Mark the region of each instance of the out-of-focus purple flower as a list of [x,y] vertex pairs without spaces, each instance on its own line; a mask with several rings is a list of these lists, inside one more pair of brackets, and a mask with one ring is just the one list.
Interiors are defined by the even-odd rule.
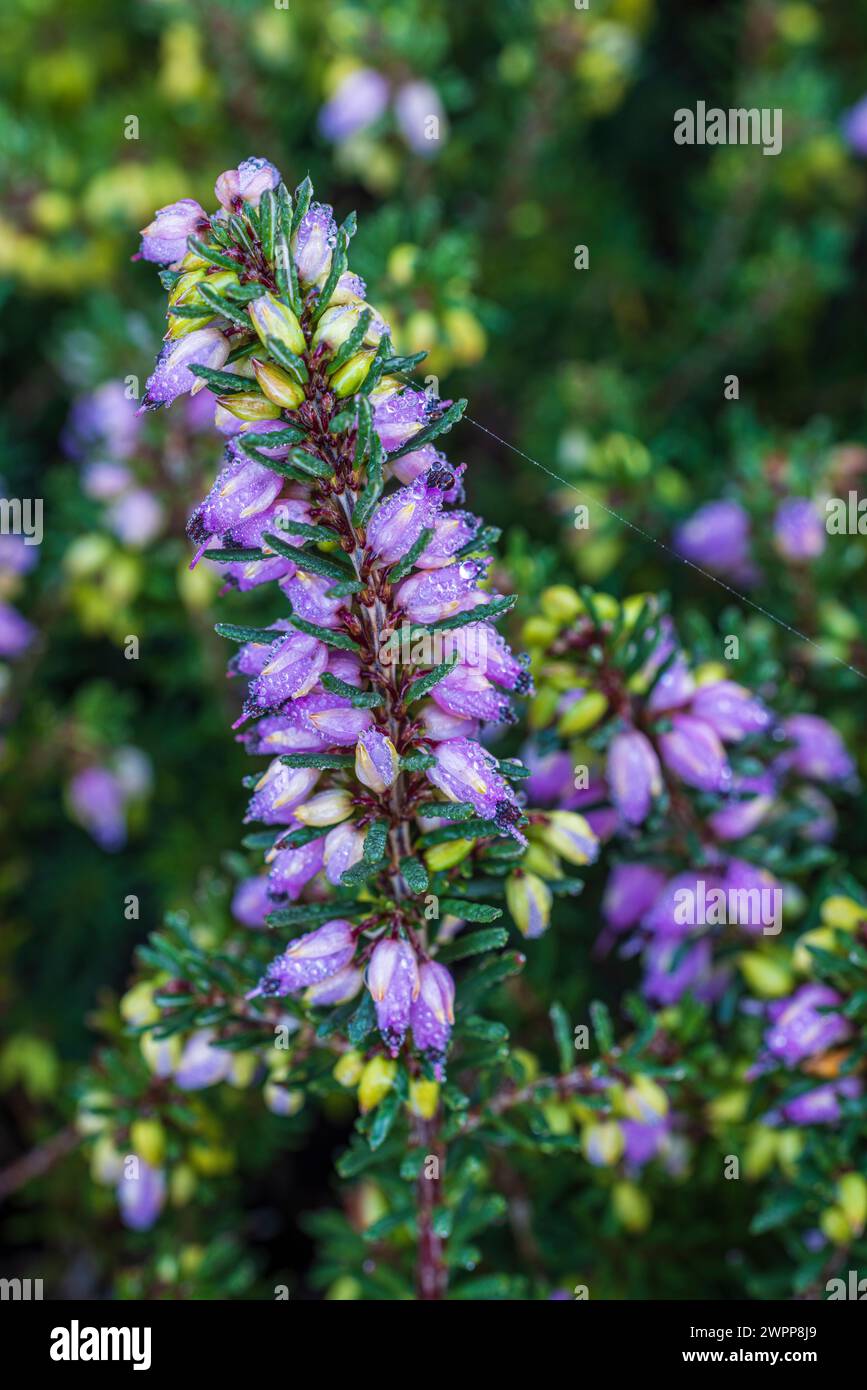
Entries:
[[278,898],[287,897],[292,901],[297,900],[307,883],[322,870],[324,862],[324,842],[321,838],[298,847],[273,850],[268,855],[269,870],[268,879],[269,894]]
[[829,1124],[837,1124],[842,1116],[841,1100],[848,1098],[855,1098],[861,1094],[861,1083],[855,1078],[850,1077],[840,1081],[832,1082],[815,1088],[798,1096],[783,1106],[780,1113],[787,1122],[798,1125]]
[[696,693],[691,706],[691,713],[711,726],[723,741],[736,742],[750,734],[765,731],[771,722],[771,715],[761,701],[745,688],[730,680],[720,680],[702,687]]
[[356,132],[374,123],[383,113],[388,103],[389,87],[387,80],[376,70],[369,68],[358,68],[349,73],[320,111],[318,118],[318,127],[325,138],[334,143],[341,142]]
[[227,170],[218,177],[215,186],[215,194],[220,204],[229,212],[235,212],[243,201],[247,201],[257,208],[263,193],[278,186],[281,177],[277,168],[263,157],[251,157],[234,169]]
[[417,572],[401,583],[397,591],[398,600],[410,619],[418,623],[432,623],[483,604],[487,601],[478,590],[478,584],[486,569],[480,562],[466,560],[461,563],[435,570]]
[[267,878],[261,875],[257,875],[239,882],[232,899],[231,910],[236,920],[247,927],[256,928],[264,927],[266,918],[273,909],[273,904],[269,897],[269,886]]
[[825,549],[827,535],[824,520],[813,501],[806,498],[788,498],[779,505],[773,523],[775,548],[784,559],[797,563],[817,558]]
[[530,775],[523,783],[531,805],[546,806],[557,802],[572,789],[574,776],[572,758],[566,750],[556,750],[546,754],[539,754],[530,746],[525,746],[521,754],[522,761],[530,770]]
[[75,774],[69,786],[70,805],[74,819],[88,832],[102,849],[113,852],[122,848],[126,841],[126,822],[124,810],[124,795],[117,777],[106,767],[92,765]]
[[4,602],[0,602],[0,658],[7,660],[15,660],[26,652],[35,638],[36,630],[16,609]]
[[80,458],[98,449],[103,451],[112,461],[125,460],[134,452],[143,424],[138,416],[136,402],[128,397],[123,381],[113,380],[105,383],[75,401],[62,436],[63,447],[72,457]]
[[480,816],[493,820],[504,833],[509,833],[521,843],[525,843],[525,839],[516,828],[522,815],[512,788],[497,770],[495,759],[478,744],[468,739],[459,738],[440,742],[433,751],[437,766],[426,771],[427,778],[452,801],[470,801]]
[[189,1091],[204,1089],[225,1079],[231,1070],[232,1054],[225,1049],[214,1047],[214,1030],[204,1029],[193,1033],[186,1042],[183,1052],[174,1073],[175,1084],[182,1090]]
[[724,788],[731,776],[723,746],[716,732],[708,723],[691,715],[675,714],[672,718],[670,731],[660,735],[659,744],[662,758],[666,766],[685,784],[700,790],[715,791]]
[[260,821],[270,824],[286,824],[297,806],[306,800],[319,779],[320,773],[317,769],[305,768],[289,768],[277,759],[271,764],[256,784],[244,821]]
[[794,746],[781,755],[778,763],[782,768],[793,771],[806,778],[821,782],[842,782],[854,774],[855,766],[840,735],[829,722],[818,716],[807,714],[796,714],[785,720],[781,728],[785,736]]
[[854,152],[859,155],[867,155],[867,97],[863,97],[851,108],[845,114],[842,124],[843,134],[847,143]]
[[[690,700],[695,688],[694,680],[683,655],[678,655],[667,670],[656,681],[647,700],[647,712],[654,714],[683,706]],[[657,663],[652,661],[651,665],[654,670]]]
[[164,519],[164,508],[156,496],[145,488],[137,488],[123,494],[108,510],[106,517],[107,524],[123,544],[139,548],[146,546],[160,533]]
[[378,1025],[383,1040],[393,1056],[398,1054],[410,1022],[411,1008],[419,994],[420,986],[418,963],[412,947],[406,941],[383,939],[378,942],[371,956],[367,971],[367,985],[375,1005]]
[[837,813],[831,800],[815,786],[803,786],[798,793],[798,801],[810,810],[810,819],[800,829],[800,836],[813,843],[826,844],[832,841],[836,832],[838,821]]
[[406,554],[425,530],[432,528],[441,508],[442,489],[429,484],[424,476],[413,483],[392,493],[374,510],[367,527],[366,540],[367,548],[385,564],[393,563]]
[[718,876],[694,870],[685,870],[667,881],[643,919],[643,926],[656,937],[683,938],[697,925],[704,925],[696,919],[701,915],[702,906],[710,893],[721,888],[721,881]]
[[644,1122],[628,1119],[621,1121],[625,1143],[624,1160],[630,1168],[640,1168],[656,1157],[668,1134],[668,1125],[661,1116],[656,1122]]
[[325,837],[323,862],[327,881],[335,886],[339,886],[343,874],[362,859],[365,836],[350,820],[333,827]]
[[772,1025],[765,1034],[765,1045],[770,1053],[789,1067],[795,1066],[806,1058],[842,1042],[850,1036],[850,1026],[840,1013],[828,1011],[843,1002],[837,992],[819,982],[804,985],[787,999],[771,1003],[768,1010]]
[[660,795],[663,786],[661,769],[655,750],[646,735],[636,729],[627,729],[615,735],[608,750],[606,773],[612,800],[624,819],[634,825],[641,824],[648,816],[654,798]]
[[745,509],[736,501],[720,500],[704,505],[676,530],[674,539],[675,547],[685,558],[715,573],[744,578],[750,569],[750,519]]
[[230,347],[228,339],[212,324],[191,332],[181,339],[165,342],[156,363],[154,372],[148,380],[141,409],[145,410],[171,404],[178,397],[192,390],[198,380],[189,368],[193,365],[201,365],[218,371],[226,361]]
[[305,287],[315,283],[328,274],[337,237],[337,230],[331,207],[313,202],[302,220],[292,240],[292,249],[300,282]]
[[727,921],[754,933],[776,934],[782,927],[782,887],[770,872],[756,865],[740,859],[733,859],[727,864],[723,879],[723,887],[726,893]]
[[427,81],[415,80],[403,84],[397,91],[394,102],[395,115],[404,140],[415,153],[430,157],[441,150],[446,136],[446,121],[443,106],[436,89]]
[[349,964],[354,953],[355,943],[350,922],[340,919],[336,919],[293,941],[285,951],[270,963],[260,984],[249,997],[260,995],[286,995],[330,977]]
[[184,198],[157,210],[152,222],[141,230],[142,241],[139,254],[145,261],[166,264],[181,260],[187,252],[187,238],[192,235],[199,235],[210,227],[206,213],[198,202],[191,198]]
[[414,1042],[417,1049],[433,1063],[434,1073],[439,1081],[444,1077],[443,1062],[448,1046],[454,1019],[453,1009],[456,985],[445,966],[429,961],[422,964],[419,971],[420,986],[418,996],[411,1006],[411,1024]]
[[106,501],[117,497],[127,489],[132,481],[132,474],[124,464],[107,461],[94,461],[83,466],[81,474],[82,489],[87,496],[97,501]]
[[775,787],[773,778],[768,772],[755,777],[733,776],[730,799],[718,810],[713,812],[708,818],[708,824],[718,839],[725,841],[745,838],[763,821],[773,806]]
[[648,865],[637,863],[624,863],[615,866],[609,875],[602,901],[602,910],[607,923],[616,931],[622,931],[636,924],[650,909],[658,898],[665,884],[664,874]]
[[128,1229],[139,1231],[148,1230],[158,1218],[164,1205],[166,1196],[166,1182],[163,1170],[153,1168],[142,1159],[136,1158],[136,1172],[127,1173],[126,1168],[117,1185],[116,1193],[121,1220]]
[[399,759],[396,748],[389,738],[379,730],[371,728],[360,734],[356,745],[355,766],[356,775],[361,783],[381,795],[392,786],[397,777],[399,769]]
[[663,1006],[674,1004],[688,991],[694,991],[700,998],[711,984],[712,966],[712,950],[710,940],[704,937],[682,952],[677,943],[665,938],[661,938],[650,943],[644,957],[646,972],[643,984],[644,991],[650,1001]]

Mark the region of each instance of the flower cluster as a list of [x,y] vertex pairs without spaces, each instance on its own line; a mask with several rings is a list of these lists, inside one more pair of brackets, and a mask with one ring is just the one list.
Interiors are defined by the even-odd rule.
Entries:
[[[216,395],[215,422],[228,439],[222,470],[189,521],[196,554],[222,565],[228,589],[280,592],[281,614],[264,630],[221,624],[217,630],[239,644],[229,672],[248,681],[237,729],[247,751],[270,761],[252,781],[247,820],[267,827],[247,842],[266,848],[267,872],[241,883],[234,906],[240,921],[302,930],[269,965],[250,998],[301,996],[309,1006],[344,1005],[366,988],[361,1009],[373,1008],[385,1051],[394,1059],[411,1031],[417,1062],[440,1078],[454,1020],[455,985],[433,937],[442,907],[453,936],[457,920],[492,921],[501,911],[467,894],[468,880],[498,838],[500,872],[521,854],[526,818],[512,784],[525,770],[514,762],[499,763],[478,741],[482,724],[512,719],[509,693],[529,690],[526,663],[514,656],[493,624],[514,602],[489,586],[491,533],[462,505],[464,465],[453,466],[433,441],[458,419],[464,407],[405,384],[415,360],[394,357],[384,318],[365,300],[366,286],[347,266],[354,215],[338,228],[331,208],[313,201],[308,179],[291,198],[272,164],[253,158],[217,179],[218,210],[211,218],[190,198],[162,209],[143,233],[141,256],[167,266],[168,332],[144,399],[146,409],[209,390]],[[593,856],[594,837],[579,817],[584,863]]]

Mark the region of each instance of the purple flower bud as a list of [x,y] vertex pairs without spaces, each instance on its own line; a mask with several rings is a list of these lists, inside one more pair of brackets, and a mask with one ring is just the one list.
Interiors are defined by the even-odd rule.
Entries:
[[655,1122],[643,1122],[627,1119],[620,1122],[625,1141],[624,1159],[629,1168],[638,1169],[656,1157],[668,1133],[668,1127],[663,1118]]
[[458,663],[449,672],[431,691],[433,701],[442,709],[459,716],[503,723],[513,723],[515,717],[510,703],[487,678],[479,668]]
[[287,897],[292,901],[297,900],[307,883],[322,870],[324,859],[324,842],[321,838],[299,847],[271,850],[268,857],[269,867],[268,882],[270,895],[275,898]]
[[700,688],[692,700],[691,713],[712,727],[723,741],[736,742],[750,734],[765,731],[771,722],[771,715],[762,702],[749,691],[736,683],[728,680],[721,680]]
[[431,702],[425,702],[420,711],[426,738],[436,742],[459,738],[476,739],[479,731],[479,722],[473,719],[461,718],[441,709]]
[[336,826],[328,832],[324,840],[324,865],[326,878],[333,886],[339,886],[343,874],[362,859],[365,834],[350,820]]
[[781,1114],[787,1122],[798,1125],[837,1124],[842,1116],[841,1100],[848,1098],[855,1098],[861,1094],[861,1083],[855,1078],[850,1077],[840,1081],[832,1082],[815,1088],[793,1099],[781,1108]]
[[270,755],[322,751],[330,745],[330,739],[319,733],[306,717],[308,702],[312,702],[310,709],[318,708],[315,702],[322,700],[328,701],[331,697],[318,695],[314,693],[290,704],[281,714],[260,720],[239,735],[239,741],[243,743],[248,753]]
[[175,1083],[181,1090],[190,1091],[204,1089],[225,1079],[231,1069],[232,1053],[213,1045],[215,1035],[213,1030],[205,1029],[193,1033],[187,1041],[174,1074]]
[[321,1007],[329,1005],[335,1005],[347,1002],[358,994],[363,984],[363,971],[348,965],[327,979],[309,986],[305,991],[304,1000],[308,1005]]
[[378,1026],[384,1042],[393,1056],[397,1056],[409,1025],[412,1005],[419,995],[420,985],[418,965],[414,951],[408,943],[400,940],[382,939],[377,943],[371,956],[367,971],[367,985],[375,1004]]
[[325,740],[331,745],[349,746],[356,743],[373,722],[373,714],[369,709],[352,707],[350,701],[346,697],[330,696],[328,705],[323,702],[318,709],[307,714],[308,721]]
[[36,629],[19,614],[16,609],[6,603],[0,602],[0,658],[7,660],[15,660],[30,648],[36,634]]
[[[454,646],[463,661],[479,665],[490,680],[506,689],[525,694],[532,693],[533,686],[528,667],[529,659],[524,653],[516,657],[502,635],[489,623],[474,623],[454,632]],[[478,653],[478,661],[474,659]]]
[[113,852],[122,848],[126,841],[126,826],[123,791],[117,778],[107,767],[91,766],[77,773],[73,778],[69,787],[70,804],[73,817],[93,838],[102,849]]
[[457,552],[470,543],[479,531],[481,524],[480,518],[468,512],[456,510],[440,515],[433,524],[434,535],[425,549],[416,560],[417,567],[424,569],[439,568],[450,563]]
[[745,838],[764,820],[773,805],[775,786],[770,774],[766,773],[754,778],[735,776],[732,782],[731,795],[726,803],[708,817],[708,824],[716,837],[724,841]]
[[359,736],[356,747],[355,770],[358,780],[373,791],[382,794],[392,786],[397,777],[399,769],[399,758],[394,743],[379,730],[370,728]]
[[827,844],[833,840],[836,832],[838,820],[834,805],[826,795],[814,786],[804,786],[798,789],[797,800],[810,810],[810,819],[806,824],[801,826],[799,832],[802,838],[812,843]]
[[116,1193],[121,1220],[128,1229],[139,1231],[148,1230],[157,1220],[165,1203],[166,1191],[164,1170],[152,1168],[144,1159],[137,1158],[135,1175],[124,1172],[118,1182]]
[[817,558],[823,553],[826,543],[826,532],[824,520],[813,501],[806,498],[788,498],[780,504],[774,518],[774,544],[779,554],[788,561],[799,563]]
[[851,1027],[840,1013],[827,1011],[842,1002],[841,997],[831,988],[822,984],[814,983],[804,985],[787,999],[772,1003],[768,1009],[772,1024],[765,1035],[764,1040],[769,1052],[787,1066],[794,1067],[805,1059],[846,1040],[851,1034]]
[[616,931],[620,932],[636,924],[651,908],[660,895],[665,884],[665,877],[661,872],[647,865],[638,863],[623,863],[615,866],[608,878],[602,902],[602,910],[607,923]]
[[556,750],[542,755],[528,744],[521,751],[521,759],[531,774],[523,783],[530,805],[543,807],[556,804],[572,790],[574,777],[573,760],[566,750]]
[[124,464],[105,461],[97,461],[87,464],[81,469],[82,489],[87,496],[97,501],[106,501],[118,497],[129,487],[133,480],[133,476]]
[[325,138],[334,143],[342,142],[354,133],[376,122],[387,107],[389,92],[389,83],[379,72],[370,68],[358,68],[349,73],[340,84],[330,99],[321,109],[318,118],[318,126]]
[[420,571],[402,582],[397,591],[398,602],[412,621],[419,623],[432,623],[486,603],[486,597],[478,591],[478,584],[484,573],[484,566],[479,562],[467,561],[434,571]]
[[400,85],[395,97],[394,108],[397,122],[406,143],[417,154],[429,157],[441,151],[445,136],[445,114],[438,93],[430,83],[419,79]]
[[685,784],[700,790],[713,791],[723,789],[731,776],[722,743],[714,729],[702,720],[686,714],[674,714],[671,731],[660,735],[659,746],[664,763]]
[[255,716],[274,711],[291,699],[296,699],[310,692],[327,664],[327,647],[315,638],[298,632],[276,640],[268,650],[268,658],[259,675],[250,684],[248,697],[244,707],[245,716]]
[[143,488],[136,488],[124,494],[107,510],[106,523],[123,544],[140,549],[149,545],[162,529],[165,514],[162,504],[154,494]]
[[699,918],[710,894],[721,888],[721,879],[716,875],[687,870],[669,879],[643,919],[644,928],[658,937],[681,938],[688,935],[696,925],[703,925]]
[[247,997],[286,995],[329,978],[349,964],[355,952],[355,941],[350,922],[340,919],[335,919],[290,943],[285,952],[271,961],[258,987]]
[[187,252],[187,238],[192,235],[198,235],[209,228],[207,215],[195,199],[185,198],[157,210],[153,221],[141,230],[142,239],[139,254],[146,261],[165,264],[181,260]]
[[636,729],[628,729],[614,736],[608,751],[607,764],[607,778],[612,800],[624,819],[635,826],[647,819],[654,798],[660,795],[663,785],[660,765],[655,750],[646,735]]
[[782,888],[772,874],[756,865],[740,859],[732,859],[726,867],[723,883],[726,896],[728,922],[754,933],[778,934],[782,924]]
[[417,1049],[433,1063],[434,1074],[441,1082],[444,1078],[443,1060],[447,1051],[454,1019],[455,984],[448,970],[437,962],[429,961],[422,964],[419,971],[420,988],[417,999],[412,1005],[410,1018],[414,1042]]
[[62,439],[64,450],[73,457],[80,458],[97,450],[103,451],[113,462],[130,458],[136,449],[142,427],[135,401],[129,398],[123,381],[112,380],[77,399],[73,405]]
[[699,509],[677,529],[674,540],[675,548],[689,560],[716,573],[744,578],[750,570],[750,516],[738,502],[723,500],[709,503]]
[[402,488],[391,494],[377,506],[368,522],[366,540],[367,548],[385,564],[392,564],[407,553],[425,530],[432,528],[441,507],[441,489],[428,484],[423,476],[407,487]]
[[844,138],[852,150],[858,155],[867,155],[867,97],[863,97],[851,108],[845,114],[842,125]]
[[[679,655],[655,683],[647,701],[647,711],[652,714],[657,714],[662,711],[677,708],[687,703],[693,694],[695,687],[694,680],[683,656]],[[654,656],[651,663],[653,670],[657,664]]]
[[335,580],[298,570],[291,578],[281,582],[280,587],[292,606],[294,612],[305,621],[332,629],[339,627],[346,607],[346,598],[327,598],[327,591],[334,587]]
[[290,819],[295,808],[306,800],[319,778],[320,771],[310,768],[289,768],[276,758],[256,784],[244,822],[261,821],[268,824],[286,824]]
[[280,173],[274,165],[262,157],[250,157],[235,169],[227,170],[218,177],[215,186],[215,194],[220,204],[230,213],[238,209],[242,201],[247,201],[257,208],[263,192],[277,187],[281,178]]
[[409,388],[402,392],[377,402],[374,407],[374,427],[379,435],[385,452],[391,453],[404,444],[426,424],[435,399],[424,392]]
[[181,395],[191,391],[198,380],[190,370],[191,365],[199,365],[218,370],[224,365],[229,352],[229,342],[215,326],[209,325],[194,331],[179,339],[166,342],[158,357],[154,372],[148,380],[141,408],[143,410],[170,404]]
[[301,285],[306,287],[315,283],[328,274],[331,265],[333,248],[336,244],[337,230],[331,207],[313,202],[302,220],[292,240],[292,249]]
[[854,775],[855,767],[842,739],[834,727],[823,718],[808,714],[796,714],[785,720],[782,727],[784,736],[795,745],[783,754],[779,760],[780,766],[812,780],[823,782],[834,782],[843,781]]
[[238,533],[249,522],[266,515],[281,492],[283,480],[265,465],[248,460],[242,455],[233,456],[217,477],[208,495],[192,514],[187,526],[187,535],[201,548],[222,537],[229,543],[238,544],[245,538]]
[[512,788],[496,768],[496,761],[480,745],[467,739],[458,738],[441,742],[432,750],[437,764],[426,772],[428,779],[451,800],[470,802],[481,817],[493,820],[504,833],[509,833],[520,843],[526,843],[525,838],[516,827],[522,815]]
[[265,926],[265,920],[273,906],[269,897],[268,879],[260,874],[240,882],[232,898],[231,909],[233,917],[242,924],[250,928],[260,928]]
[[704,937],[682,953],[678,944],[665,937],[650,943],[645,955],[646,972],[643,983],[644,992],[650,1001],[663,1006],[675,1004],[688,991],[694,992],[699,998],[708,996],[712,989],[712,952],[710,940]]

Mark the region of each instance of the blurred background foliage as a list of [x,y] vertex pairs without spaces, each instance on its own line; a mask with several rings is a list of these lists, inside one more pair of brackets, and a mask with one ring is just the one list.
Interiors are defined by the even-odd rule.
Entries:
[[[867,301],[867,171],[846,115],[863,96],[867,9],[793,0],[743,0],[699,8],[685,0],[596,0],[584,11],[563,0],[509,0],[457,7],[440,0],[195,1],[9,0],[0,16],[0,304],[3,326],[2,480],[4,496],[44,499],[44,540],[28,573],[0,567],[3,594],[36,629],[33,641],[2,668],[3,866],[0,995],[8,1023],[0,1068],[7,1109],[1,1156],[9,1164],[68,1132],[69,1083],[126,984],[133,950],[171,907],[225,912],[242,808],[243,758],[228,733],[222,651],[212,631],[216,577],[188,569],[182,521],[216,467],[218,446],[189,411],[131,424],[134,404],[116,405],[133,441],[119,444],[91,402],[105,383],[144,383],[162,327],[152,273],[130,259],[155,208],[186,195],[210,205],[214,176],[254,152],[275,161],[290,187],[308,172],[342,218],[354,206],[361,216],[353,258],[407,353],[426,348],[443,397],[470,396],[470,417],[455,441],[469,464],[469,505],[504,530],[503,559],[523,595],[520,620],[551,581],[587,582],[617,595],[666,588],[676,620],[700,657],[717,660],[723,633],[738,633],[749,679],[823,713],[863,749],[863,680],[848,667],[867,669],[863,536],[837,537],[809,561],[780,553],[772,518],[786,497],[846,497],[867,475],[862,337]],[[48,1247],[39,1265],[68,1291],[177,1289],[196,1270],[198,1296],[249,1291],[257,1275],[230,1217],[205,1203],[165,1245],[124,1270],[114,1214],[79,1201],[84,1168],[52,1163],[11,1212],[7,1235],[14,1252]],[[306,1269],[310,1246],[297,1215],[327,1198],[335,1129],[267,1116],[267,1132],[251,1133],[243,1235],[262,1268]],[[696,102],[783,108],[783,152],[769,159],[756,147],[675,147],[672,112]],[[677,559],[679,527],[704,503],[733,499],[750,516],[749,564],[736,575],[717,567],[712,544],[698,559],[722,584]],[[606,1278],[616,1296],[690,1293],[665,1249],[689,1224],[677,1218],[640,1257],[614,1249]],[[694,1227],[709,1297],[735,1291],[727,1228],[737,1229],[747,1199],[728,1190],[735,1211]],[[542,997],[551,974],[564,975],[576,1018],[600,985],[577,972],[568,941],[552,932],[538,947],[528,976]],[[82,809],[75,779],[96,768],[111,775],[109,828]],[[553,1159],[542,1224],[556,1223],[570,1197],[569,1158]],[[863,882],[863,817],[854,806],[838,842]],[[121,462],[129,475],[113,494],[86,478],[87,466]],[[425,146],[412,111],[418,94],[441,116],[437,141]],[[362,69],[379,75],[374,98],[352,104],[345,85]],[[280,1178],[269,1161],[277,1148],[293,1150]],[[89,402],[101,429],[80,438]],[[589,505],[589,527],[575,526],[577,504]],[[120,513],[108,500],[147,496]],[[738,376],[738,399],[726,398],[725,378]]]

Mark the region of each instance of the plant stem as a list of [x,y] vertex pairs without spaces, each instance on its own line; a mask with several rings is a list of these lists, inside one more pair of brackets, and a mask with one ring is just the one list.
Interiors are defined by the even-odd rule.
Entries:
[[[445,1148],[439,1136],[438,1122],[419,1120],[415,1127],[415,1143],[424,1151],[425,1159],[417,1181],[417,1213],[418,1233],[417,1290],[419,1301],[442,1300],[447,1296],[448,1274],[444,1257],[444,1238],[438,1235],[434,1228],[435,1213],[441,1204],[441,1185],[445,1159]],[[426,1176],[429,1158],[436,1158],[436,1176]]]

